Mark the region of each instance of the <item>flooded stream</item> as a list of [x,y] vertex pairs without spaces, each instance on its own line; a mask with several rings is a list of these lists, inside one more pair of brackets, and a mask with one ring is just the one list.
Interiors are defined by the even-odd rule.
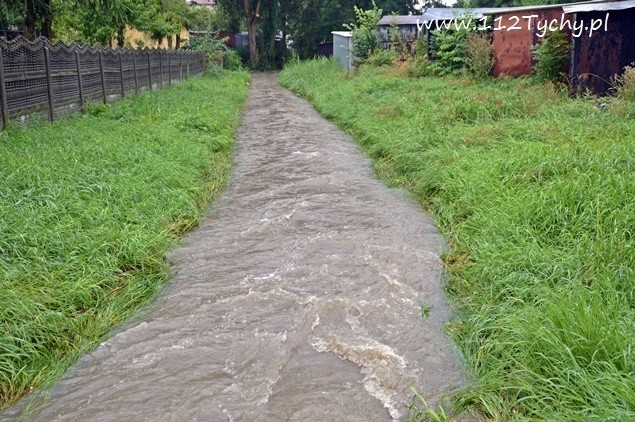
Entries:
[[[277,86],[274,74],[254,74],[239,136],[235,171],[227,194],[214,205],[210,218],[170,255],[177,274],[155,303],[135,321],[121,328],[82,361],[52,390],[50,400],[35,413],[35,420],[268,421],[385,421],[407,418],[412,395],[409,386],[416,386],[430,402],[461,384],[461,367],[453,348],[440,329],[448,316],[440,284],[442,265],[439,255],[443,242],[428,217],[401,192],[387,188],[373,177],[368,161],[348,137],[317,114],[309,104]],[[421,305],[432,308],[428,320],[421,318]]]

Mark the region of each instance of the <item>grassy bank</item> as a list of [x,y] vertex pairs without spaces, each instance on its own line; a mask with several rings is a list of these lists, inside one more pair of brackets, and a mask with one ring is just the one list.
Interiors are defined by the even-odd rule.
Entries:
[[528,80],[501,80],[478,83],[465,80],[436,78],[412,79],[391,75],[391,70],[369,69],[348,76],[325,60],[290,65],[281,73],[280,83],[313,102],[318,110],[353,135],[372,158],[377,172],[391,184],[406,187],[433,215],[452,248],[444,257],[450,277],[447,288],[457,309],[457,318],[447,327],[463,353],[473,380],[454,397],[458,410],[469,409],[482,417],[500,420],[635,420],[635,104],[618,100],[570,99],[548,86],[537,85]]
[[215,78],[194,78],[165,90],[144,94],[106,106],[94,106],[84,115],[50,124],[11,128],[0,134],[0,350],[0,409],[34,388],[54,380],[83,353],[89,350],[116,324],[127,318],[141,305],[152,299],[171,274],[164,256],[183,233],[196,225],[206,205],[221,192],[230,170],[232,149],[241,106],[247,95],[248,74],[244,72],[227,72]]

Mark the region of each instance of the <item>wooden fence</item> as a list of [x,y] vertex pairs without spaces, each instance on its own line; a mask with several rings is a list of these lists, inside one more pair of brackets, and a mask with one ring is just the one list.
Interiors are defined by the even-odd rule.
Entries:
[[52,43],[43,37],[31,42],[19,37],[11,41],[0,38],[0,121],[3,130],[9,120],[17,118],[26,121],[42,116],[50,121],[72,114],[92,102],[108,102],[144,90],[160,88],[182,80],[191,75],[201,74],[205,67],[203,53],[179,50],[139,49],[116,49],[89,46],[67,45],[61,42]]

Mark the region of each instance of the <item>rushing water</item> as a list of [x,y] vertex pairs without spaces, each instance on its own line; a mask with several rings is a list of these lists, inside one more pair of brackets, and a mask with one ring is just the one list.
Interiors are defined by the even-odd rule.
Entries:
[[[430,402],[461,384],[461,365],[441,328],[448,315],[440,285],[442,266],[439,256],[443,241],[426,215],[398,191],[388,189],[373,177],[369,163],[347,136],[323,119],[306,103],[276,85],[274,74],[254,74],[241,128],[234,176],[227,193],[214,207],[210,218],[171,255],[177,274],[154,305],[133,323],[123,327],[87,357],[52,391],[50,400],[34,414],[37,420],[164,420],[168,421],[265,420],[383,421],[406,418],[412,397],[409,387],[416,386]],[[422,305],[432,307],[427,321],[420,314]],[[15,410],[4,417],[15,418]]]

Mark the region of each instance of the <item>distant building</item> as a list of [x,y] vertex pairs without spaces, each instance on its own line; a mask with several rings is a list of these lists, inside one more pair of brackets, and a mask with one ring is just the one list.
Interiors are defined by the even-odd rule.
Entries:
[[348,31],[332,31],[333,39],[333,55],[343,68],[347,70],[353,70],[353,55],[352,51],[353,47],[352,37],[352,33]]
[[[571,52],[568,68],[568,75],[572,82],[583,88],[587,88],[597,94],[606,93],[612,86],[612,78],[622,73],[624,67],[635,62],[635,32],[632,27],[635,20],[635,0],[623,0],[621,1],[592,1],[559,5],[549,5],[505,8],[489,13],[499,30],[492,30],[495,63],[493,69],[493,76],[508,75],[518,76],[531,74],[535,64],[532,54],[535,47],[540,41],[545,30],[545,23],[558,22],[552,26],[562,27],[571,44]],[[531,23],[522,17],[535,15]],[[523,25],[515,25],[513,31],[508,29],[520,20]]]
[[382,17],[378,23],[380,44],[384,50],[390,48],[390,28],[396,26],[399,31],[401,39],[412,52],[412,46],[419,36],[425,36],[429,46],[436,30],[444,28],[454,19],[469,15],[474,21],[475,26],[479,24],[485,13],[497,10],[496,8],[474,8],[470,9],[458,8],[427,8],[422,15],[387,15]]
[[562,5],[539,5],[535,6],[526,6],[501,8],[485,13],[492,17],[492,36],[493,52],[495,61],[492,72],[494,76],[510,75],[512,76],[531,75],[534,64],[532,52],[541,39],[540,35],[542,30],[539,25],[547,21],[563,21],[564,31],[569,38],[571,34],[565,22],[572,21],[572,17],[565,15],[562,9]]
[[590,37],[588,31],[584,31],[581,36],[572,38],[572,45],[570,75],[580,87],[587,88],[596,93],[605,93],[612,87],[614,76],[622,73],[625,66],[632,64],[635,60],[635,31],[633,27],[635,20],[635,1],[625,1],[574,5],[563,5],[563,10],[566,15],[572,16],[578,26],[591,24],[591,22],[602,22],[602,26]]
[[216,6],[217,2],[217,0],[185,0],[188,5],[194,6],[211,7],[209,8]]

